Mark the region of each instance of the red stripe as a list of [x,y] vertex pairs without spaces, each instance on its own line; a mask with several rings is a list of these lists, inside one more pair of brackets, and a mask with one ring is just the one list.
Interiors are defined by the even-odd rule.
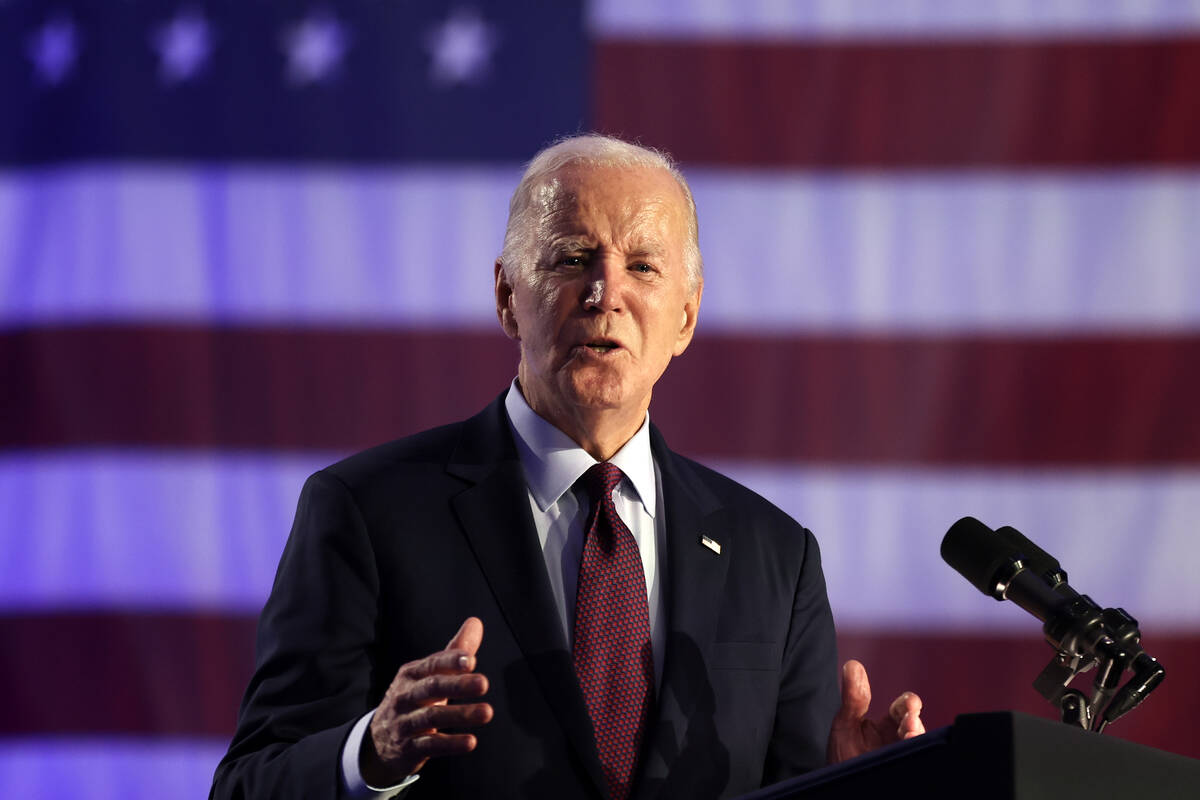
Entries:
[[[819,463],[1077,465],[1183,464],[1200,462],[1200,369],[1200,333],[1170,336],[1006,337],[701,336],[670,369],[657,389],[652,415],[677,450],[708,457]],[[119,445],[293,449],[353,449],[465,417],[491,400],[515,375],[516,347],[498,332],[172,327],[43,328],[0,334],[0,384],[5,387],[5,413],[0,416],[0,448]]]
[[0,335],[0,373],[11,412],[0,416],[0,446],[23,447],[94,445],[141,445],[345,449],[365,446],[473,414],[505,388],[515,374],[517,351],[499,332],[466,332],[249,328],[85,326],[21,330]]
[[1195,102],[1194,87],[1200,84],[1200,40],[1195,37],[1104,41],[779,42],[636,40],[602,40],[596,48],[593,84],[596,128],[669,150],[683,162],[751,166],[789,165],[810,167],[1067,166],[1195,163],[1200,160],[1200,103]]
[[662,396],[670,412],[656,416],[669,440],[700,453],[727,457],[835,463],[885,463],[1115,465],[1200,462],[1200,428],[1195,419],[1200,404],[1200,334],[1174,336],[1009,337],[711,337],[675,363]]
[[70,612],[0,617],[0,686],[5,686],[5,701],[0,707],[0,735],[28,735],[58,733],[87,734],[107,733],[228,737],[232,733],[241,696],[253,670],[254,617],[199,613]]
[[[253,617],[221,614],[82,612],[0,617],[0,684],[6,687],[6,699],[0,714],[0,736],[104,733],[225,737],[231,735],[243,691],[252,671]],[[892,697],[909,688],[922,696],[928,728],[950,724],[956,714],[987,710],[1014,709],[1054,717],[1053,710],[1029,685],[1052,655],[1032,623],[1029,636],[957,636],[951,633],[856,631],[842,634],[838,643],[842,658],[857,658],[867,665],[876,699],[874,711],[881,714]],[[1144,646],[1164,664],[1169,674],[1163,685],[1140,707],[1109,729],[1114,735],[1181,754],[1200,758],[1200,730],[1193,723],[1191,710],[1200,707],[1200,684],[1190,678],[1200,670],[1200,634],[1151,635],[1144,640]],[[1076,682],[1086,691],[1092,674]]]

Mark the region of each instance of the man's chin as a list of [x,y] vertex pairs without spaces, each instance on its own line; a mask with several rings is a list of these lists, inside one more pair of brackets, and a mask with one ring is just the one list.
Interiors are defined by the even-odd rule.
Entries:
[[609,370],[575,370],[562,381],[563,396],[574,406],[582,410],[594,411],[615,410],[620,409],[629,404],[630,399],[625,382],[618,376],[613,376]]

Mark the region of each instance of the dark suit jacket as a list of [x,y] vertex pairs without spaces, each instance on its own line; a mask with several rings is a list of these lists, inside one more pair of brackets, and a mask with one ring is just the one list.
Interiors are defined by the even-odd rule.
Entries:
[[[467,756],[429,761],[404,797],[603,798],[604,790],[596,748],[533,526],[523,474],[500,397],[477,416],[357,454],[311,477],[302,491],[294,525],[259,625],[256,670],[245,695],[235,737],[214,778],[214,798],[332,798],[340,791],[340,751],[353,722],[378,703],[400,665],[443,648],[466,616],[477,615],[485,626],[477,667],[490,679],[494,721],[477,730],[478,748]],[[664,670],[634,797],[711,798],[733,796],[823,764],[827,735],[838,701],[834,632],[815,540],[809,531],[750,490],[671,451],[653,428],[650,443],[662,475],[667,531],[664,571],[667,627]],[[701,534],[720,542],[720,555],[700,543]]]

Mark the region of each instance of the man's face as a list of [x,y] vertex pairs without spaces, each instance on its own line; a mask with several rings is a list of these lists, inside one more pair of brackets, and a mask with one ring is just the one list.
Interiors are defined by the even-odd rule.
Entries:
[[673,356],[684,352],[693,335],[702,287],[690,287],[684,259],[688,210],[681,189],[667,171],[649,168],[587,167],[575,165],[556,172],[543,195],[534,234],[536,262],[506,275],[497,270],[497,306],[502,325],[509,336],[520,341],[521,359],[519,374],[523,393],[534,410],[559,425],[566,417],[604,410],[621,410],[640,417],[648,406],[652,388]]

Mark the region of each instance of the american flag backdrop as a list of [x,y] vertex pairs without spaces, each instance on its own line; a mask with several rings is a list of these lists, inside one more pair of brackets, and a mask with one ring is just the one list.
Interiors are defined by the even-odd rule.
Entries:
[[1061,560],[1077,588],[1140,619],[1145,648],[1167,666],[1167,682],[1110,734],[1200,758],[1200,199],[1200,1],[946,0],[645,0],[308,3],[259,0],[0,0],[0,687],[0,797],[159,798],[204,797],[251,668],[253,634],[305,475],[350,451],[474,413],[509,383],[517,353],[495,323],[490,274],[521,163],[557,135],[594,129],[638,139],[679,156],[699,203],[706,281],[698,338],[661,382],[650,413],[675,448],[750,484],[818,534],[843,655],[866,661],[880,701],[910,687],[925,698],[927,725],[948,725],[958,713],[1009,708],[1054,716],[1029,684],[1052,655],[1033,617],[982,596],[938,559],[940,536],[963,514],[1017,527]]

